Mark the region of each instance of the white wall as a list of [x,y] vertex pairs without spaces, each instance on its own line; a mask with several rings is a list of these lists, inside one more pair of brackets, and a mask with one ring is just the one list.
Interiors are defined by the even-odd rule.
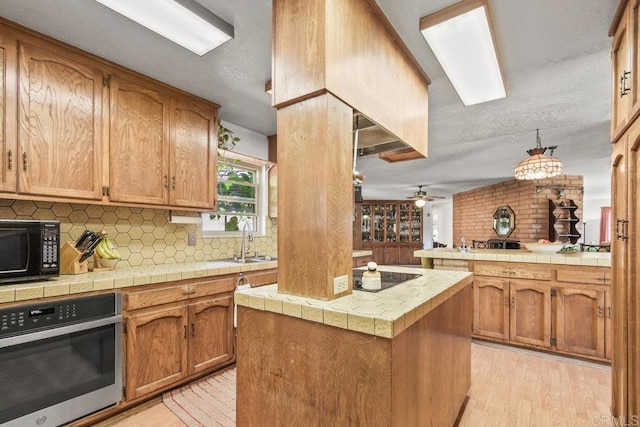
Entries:
[[446,244],[449,248],[453,247],[453,201],[445,201],[431,206],[431,216],[438,215],[438,239],[439,243]]
[[222,125],[233,132],[235,137],[239,137],[241,140],[237,144],[233,151],[239,153],[265,160],[268,160],[268,143],[267,136],[228,122],[221,121]]
[[585,229],[583,233],[583,242],[588,243],[594,242],[599,244],[601,209],[601,207],[607,206],[611,206],[611,198],[606,198],[604,199],[585,199],[583,202],[583,218],[582,220],[586,222],[584,225]]

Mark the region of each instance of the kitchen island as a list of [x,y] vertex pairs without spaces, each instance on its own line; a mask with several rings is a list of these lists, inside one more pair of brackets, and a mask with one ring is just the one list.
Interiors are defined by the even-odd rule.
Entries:
[[324,301],[278,293],[277,284],[236,292],[235,299],[238,306],[237,351],[237,426],[265,425],[452,425],[463,407],[470,382],[470,359],[472,299],[471,288],[472,274],[463,272],[447,272],[403,267],[380,267],[384,271],[422,274],[422,276],[377,293],[355,291],[350,295],[330,301]]

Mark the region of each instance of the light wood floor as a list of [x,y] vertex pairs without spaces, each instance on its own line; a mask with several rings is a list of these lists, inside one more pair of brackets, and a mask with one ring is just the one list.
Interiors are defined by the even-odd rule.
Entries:
[[[611,372],[608,366],[509,347],[475,342],[472,346],[472,382],[467,406],[459,427],[476,427],[527,426],[536,427],[559,426],[563,427],[605,425],[609,411],[611,388]],[[100,427],[180,427],[185,426],[160,400],[156,399],[141,409],[137,408],[99,424]]]

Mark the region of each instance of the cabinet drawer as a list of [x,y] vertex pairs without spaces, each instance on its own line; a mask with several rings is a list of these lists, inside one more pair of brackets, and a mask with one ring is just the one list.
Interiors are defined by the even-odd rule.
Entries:
[[126,295],[124,307],[125,310],[132,310],[154,306],[174,302],[188,299],[190,295],[190,290],[189,285],[182,285],[178,286],[173,286],[162,288],[132,292]]
[[360,267],[365,266],[372,260],[371,256],[362,256],[364,257],[359,257],[353,258],[353,267]]
[[610,272],[606,271],[592,271],[581,269],[559,269],[557,272],[557,280],[563,282],[587,284],[591,284],[610,285]]
[[241,273],[239,277],[240,277],[239,284],[249,284],[254,287],[277,283],[277,269],[269,269],[271,270],[259,271],[253,272]]
[[489,276],[496,277],[509,277],[509,269],[508,265],[502,264],[488,264],[475,262],[473,267],[473,271],[475,275]]
[[525,267],[517,266],[515,267],[510,267],[509,272],[509,277],[514,278],[524,279],[539,280],[552,280],[552,269],[548,267],[539,268],[531,267]]
[[468,261],[464,260],[452,259],[434,259],[433,268],[435,269],[444,270],[467,271],[469,271],[469,265]]
[[236,275],[201,282],[190,285],[189,297],[194,298],[232,291],[235,290],[236,284]]

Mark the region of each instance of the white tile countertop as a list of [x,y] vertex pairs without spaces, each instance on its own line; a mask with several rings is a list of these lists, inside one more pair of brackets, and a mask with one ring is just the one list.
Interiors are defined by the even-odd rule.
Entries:
[[494,261],[536,263],[570,265],[592,266],[611,267],[611,253],[595,252],[568,252],[564,253],[560,252],[551,254],[537,253],[526,250],[482,249],[471,249],[471,252],[461,252],[456,249],[446,248],[418,250],[413,253],[415,257],[427,258],[448,259]]
[[78,293],[122,288],[134,286],[229,274],[243,272],[277,268],[277,261],[270,261],[241,264],[227,261],[196,262],[135,267],[115,268],[111,270],[85,273],[76,275],[64,275],[48,280],[5,285],[0,284],[0,303],[4,303],[48,297],[67,295]]
[[472,274],[467,272],[434,270],[417,268],[380,266],[378,270],[405,273],[422,274],[422,276],[376,293],[356,291],[349,295],[330,301],[324,301],[278,293],[277,284],[264,286],[235,292],[236,304],[254,309],[273,312],[350,330],[387,338],[393,338],[463,288],[472,282]]
[[[49,297],[61,296],[94,291],[98,291],[189,279],[222,275],[277,268],[278,264],[277,260],[242,264],[229,261],[214,260],[208,261],[133,267],[115,268],[111,270],[91,272],[75,275],[63,275],[49,280],[28,282],[13,284],[0,284],[0,304]],[[353,257],[370,255],[372,251],[353,251]]]

